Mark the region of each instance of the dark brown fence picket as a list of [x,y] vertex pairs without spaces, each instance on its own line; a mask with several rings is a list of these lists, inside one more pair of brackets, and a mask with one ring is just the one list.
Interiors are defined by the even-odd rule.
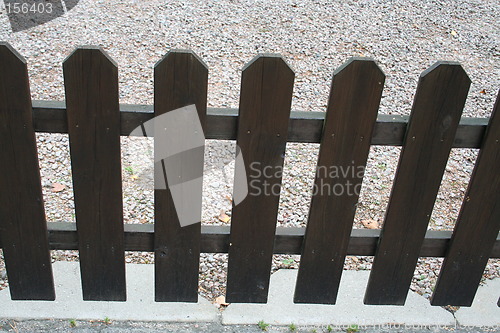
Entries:
[[370,147],[370,143],[384,84],[385,76],[372,59],[354,58],[335,71],[331,89],[322,137],[313,192],[295,292],[295,303],[312,303],[335,304],[337,294],[353,223],[361,185]]
[[500,198],[499,194],[500,188],[500,93],[497,99],[483,143],[476,162],[455,228],[431,301],[432,305],[440,305],[471,306],[490,254],[500,229]]
[[[265,56],[255,57],[243,70],[242,77],[237,143],[243,157],[244,165],[236,165],[234,193],[242,193],[248,184],[249,194],[241,203],[233,207],[231,225],[228,271],[227,293],[226,298],[228,302],[265,303],[267,299],[279,200],[279,190],[281,186],[281,176],[279,172],[283,166],[294,79],[294,73],[280,56]],[[266,175],[261,171],[266,166]]]
[[32,109],[27,66],[25,59],[20,55],[7,43],[0,43],[0,142],[2,146],[0,151],[0,235],[4,257],[8,273],[11,298],[15,300],[54,300],[55,296],[44,209],[35,135],[32,120]]
[[[155,66],[155,105],[119,105],[117,66],[102,50],[92,47],[78,49],[63,63],[67,102],[45,101],[31,102],[26,61],[6,43],[0,43],[0,228],[0,247],[3,251],[12,300],[55,300],[49,249],[79,250],[84,300],[124,301],[126,297],[124,251],[155,251],[155,297],[157,301],[194,302],[198,301],[199,253],[229,253],[227,302],[266,303],[273,254],[302,254],[295,295],[296,303],[335,303],[345,255],[376,255],[365,297],[366,304],[404,304],[418,257],[445,257],[444,263],[431,301],[432,305],[471,305],[488,259],[500,259],[500,205],[498,196],[500,160],[500,92],[490,119],[460,118],[470,84],[469,78],[458,63],[439,62],[423,73],[419,81],[411,116],[376,115],[385,77],[371,59],[353,59],[337,70],[334,78],[327,112],[290,112],[294,74],[281,57],[264,55],[254,58],[243,70],[240,109],[206,108],[208,67],[191,51],[171,51]],[[200,226],[203,160],[203,145],[184,149],[182,135],[203,138],[237,140],[238,145],[235,171],[234,202],[231,226]],[[161,160],[161,168],[155,162],[155,183],[163,183],[164,189],[155,185],[155,224],[123,224],[120,151],[120,136],[131,133],[155,138],[155,161]],[[50,133],[69,133],[77,223],[57,222],[46,223],[34,131]],[[286,142],[321,142],[316,181],[307,228],[275,228]],[[370,145],[403,146],[383,230],[351,229],[359,193],[353,189],[361,185],[363,173],[345,173],[365,166]],[[462,148],[481,148],[454,231],[426,230],[451,147]],[[184,228],[172,187],[178,184],[194,222]],[[157,155],[166,139],[175,147],[175,157]],[[338,194],[331,188],[349,183],[353,195]],[[322,168],[340,168],[340,178],[321,172]],[[183,129],[182,121],[197,118],[192,131]],[[171,126],[156,127],[157,118],[169,118]],[[179,171],[171,183],[168,177]],[[182,187],[187,181],[195,187]]]
[[126,301],[124,249],[124,239],[120,142],[120,120],[118,86],[118,67],[101,49],[88,47],[75,50],[66,60],[63,65],[66,94],[67,113],[74,192],[76,220],[78,236],[83,295],[84,300]]
[[[155,224],[154,228],[155,256],[155,300],[163,302],[171,301],[186,302],[198,302],[198,280],[200,249],[200,239],[202,183],[200,182],[199,190],[192,196],[198,196],[200,203],[190,208],[199,215],[199,222],[182,227],[174,203],[167,179],[161,170],[155,170],[155,183],[165,183],[166,189],[155,188]],[[192,51],[170,51],[155,67],[154,79],[155,91],[155,117],[179,108],[195,104],[201,125],[205,126],[207,96],[208,68]],[[200,175],[203,171],[203,151],[202,147],[193,153],[198,155],[197,163],[194,167]],[[158,135],[155,139],[155,162],[165,157],[158,156],[161,145],[166,145]],[[187,157],[179,155],[175,157],[180,166],[188,167],[187,163],[192,163],[192,154]],[[155,131],[159,127],[155,123]],[[155,168],[160,166],[155,163]]]
[[423,73],[420,78],[398,167],[378,247],[376,253],[364,300],[365,304],[386,304],[403,305],[405,301],[436,198],[470,85],[470,80],[464,70],[458,63],[446,62],[438,62]]

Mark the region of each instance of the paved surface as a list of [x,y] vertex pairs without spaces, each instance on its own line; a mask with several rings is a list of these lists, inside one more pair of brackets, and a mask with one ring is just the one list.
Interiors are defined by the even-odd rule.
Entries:
[[119,320],[158,321],[185,322],[203,322],[218,321],[219,310],[207,300],[201,297],[198,303],[154,303],[154,265],[147,265],[127,264],[126,268],[127,276],[127,302],[109,302],[83,301],[81,289],[79,263],[75,262],[55,262],[53,267],[56,291],[56,301],[52,302],[40,301],[11,301],[8,289],[0,291],[0,304],[4,305],[0,309],[0,318],[39,319],[64,319],[101,320],[106,317]]
[[[190,333],[208,332],[209,333],[221,332],[242,333],[257,333],[262,331],[256,324],[250,325],[223,325],[219,323],[175,323],[167,324],[163,323],[141,322],[112,322],[108,324],[101,322],[75,321],[76,327],[71,327],[70,321],[24,321],[20,322],[12,321],[4,321],[0,320],[0,332],[68,332],[81,333],[92,332],[115,333],[121,332],[130,333],[138,333],[142,332],[146,333],[161,332],[175,333],[179,332]],[[495,332],[500,332],[500,330],[496,329],[485,330],[480,328],[472,327],[464,328],[448,327],[444,328],[432,327],[424,328],[420,329],[411,327],[395,329],[391,329],[382,327],[371,327],[369,328],[362,328],[357,331],[361,333],[393,333],[400,332],[411,333],[427,333],[436,332],[443,333],[447,332],[464,333]],[[329,332],[328,327],[324,326],[298,326],[296,332]],[[291,332],[290,328],[286,326],[274,326],[272,325],[267,327],[267,332]],[[346,329],[341,329],[331,328],[331,332],[346,332]]]
[[337,303],[332,305],[293,304],[294,287],[298,270],[281,270],[272,275],[269,300],[268,304],[232,304],[225,311],[222,318],[223,324],[250,324],[263,320],[272,324],[285,325],[292,323],[300,323],[306,325],[318,325],[332,323],[348,326],[352,324],[363,325],[381,325],[389,323],[398,323],[410,325],[439,325],[446,326],[455,324],[455,319],[452,313],[440,307],[432,307],[425,298],[413,292],[409,293],[405,306],[387,306],[363,305],[363,299],[370,271],[344,271],[342,276]]
[[477,292],[473,303],[470,308],[462,307],[455,313],[456,320],[462,325],[473,326],[485,325],[486,326],[495,326],[500,327],[500,307],[495,306],[500,295],[500,279],[495,279],[493,280],[488,280],[485,285],[480,287]]
[[153,265],[127,265],[128,302],[98,302],[82,301],[78,262],[56,262],[54,266],[57,300],[53,302],[27,301],[11,301],[8,289],[0,292],[0,332],[10,331],[17,332],[222,332],[260,332],[257,322],[262,321],[271,325],[266,329],[271,332],[290,332],[290,324],[296,325],[299,332],[328,332],[328,324],[332,332],[347,332],[349,326],[356,325],[360,332],[450,332],[500,332],[500,309],[495,304],[500,285],[500,281],[494,279],[479,289],[475,302],[470,309],[462,308],[454,315],[440,307],[431,307],[426,299],[415,293],[409,293],[406,306],[368,306],[361,303],[368,277],[367,271],[344,271],[337,305],[311,305],[293,304],[292,299],[297,270],[281,270],[272,275],[269,304],[230,304],[223,313],[201,296],[197,304],[179,303],[154,303],[153,298]]

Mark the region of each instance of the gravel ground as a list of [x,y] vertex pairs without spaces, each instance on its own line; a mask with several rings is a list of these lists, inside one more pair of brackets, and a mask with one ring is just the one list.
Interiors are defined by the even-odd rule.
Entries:
[[[75,8],[62,17],[43,25],[22,32],[12,33],[6,15],[0,15],[0,40],[7,41],[27,58],[33,99],[64,100],[64,93],[61,62],[75,47],[86,44],[101,45],[119,65],[120,103],[153,104],[153,66],[170,48],[192,48],[207,64],[210,70],[208,105],[212,107],[238,107],[240,69],[258,53],[269,52],[282,54],[296,73],[292,109],[307,111],[325,111],[332,71],[352,56],[372,56],[387,76],[380,111],[385,114],[409,114],[419,74],[438,60],[455,60],[462,64],[473,81],[463,116],[489,117],[500,83],[500,20],[500,3],[475,0],[449,2],[401,0],[397,1],[274,1],[226,0],[214,2],[194,1],[81,0]],[[37,134],[47,221],[75,221],[67,135]],[[288,144],[286,154],[283,185],[277,226],[291,227],[305,226],[318,149],[318,144]],[[153,192],[150,179],[152,139],[122,138],[124,213],[126,223],[153,223]],[[203,224],[222,225],[221,213],[230,216],[235,147],[235,142],[209,140],[207,144],[203,204]],[[400,150],[396,147],[372,147],[355,221],[355,228],[365,228],[362,222],[369,219],[382,223]],[[477,154],[473,149],[454,149],[450,157],[429,226],[432,230],[451,230],[454,225]],[[200,293],[212,299],[224,293],[227,254],[203,254],[200,268]],[[420,259],[411,289],[429,297],[440,269],[441,259]],[[371,257],[347,257],[345,269],[371,269]],[[299,256],[275,256],[273,269],[298,267]],[[149,253],[128,253],[127,262],[152,263],[154,257]],[[500,277],[500,260],[490,260],[484,278]],[[53,251],[53,260],[77,260],[76,252]],[[0,275],[0,289],[8,284],[5,275]],[[0,273],[4,264],[0,259]]]

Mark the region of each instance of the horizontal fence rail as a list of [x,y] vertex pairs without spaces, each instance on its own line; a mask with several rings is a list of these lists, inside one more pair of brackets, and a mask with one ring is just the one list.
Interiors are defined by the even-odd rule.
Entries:
[[[124,224],[125,236],[124,245],[125,251],[154,252],[154,224]],[[51,250],[78,250],[78,236],[75,223],[65,222],[48,222],[48,237]],[[230,230],[230,226],[215,226],[201,225],[201,253],[228,253]],[[300,254],[306,228],[294,227],[277,227],[274,242],[273,254]],[[366,229],[353,229],[350,234],[349,244],[347,250],[347,255],[358,256],[374,256],[380,235],[380,230]],[[429,230],[426,234],[419,256],[424,257],[445,257],[453,231],[441,231]],[[500,234],[499,232],[489,258],[500,258]],[[0,240],[0,248],[4,247]]]
[[[325,116],[325,112],[291,111],[288,130],[288,142],[307,143],[320,143]],[[59,133],[64,134],[68,132],[66,120],[66,107],[64,102],[58,101],[35,101],[33,103],[33,121],[36,132],[53,133]],[[379,114],[375,123],[371,143],[372,145],[391,146],[402,146],[408,123],[408,116]],[[206,129],[205,135],[207,139],[236,140],[237,134],[237,122],[239,110],[234,108],[207,108]],[[453,148],[480,148],[488,122],[488,118],[464,118],[460,121],[453,144]],[[142,124],[154,118],[154,105],[142,105],[120,104],[121,124],[121,136],[129,136],[133,130]],[[154,136],[154,132],[149,132],[147,136]]]
[[[49,250],[78,250],[84,300],[126,301],[125,251],[155,252],[155,300],[159,302],[197,302],[200,253],[228,253],[227,301],[232,302],[267,303],[273,254],[301,255],[294,299],[297,303],[335,304],[346,255],[373,256],[374,262],[365,296],[365,304],[404,305],[418,257],[445,257],[431,305],[471,305],[488,259],[500,257],[500,136],[500,94],[489,118],[461,118],[471,81],[459,63],[439,61],[421,74],[410,116],[380,115],[378,111],[386,76],[372,58],[352,58],[334,71],[327,112],[290,112],[295,74],[280,55],[257,55],[242,71],[240,103],[238,108],[207,108],[208,68],[193,51],[174,50],[166,54],[154,67],[155,94],[154,106],[119,104],[118,65],[99,47],[79,47],[63,63],[66,101],[31,101],[26,61],[8,44],[0,42],[0,136],[4,149],[0,153],[0,247],[4,252],[12,299],[55,299]],[[332,166],[365,168],[371,145],[403,146],[382,230],[352,229],[359,195],[313,193],[306,228],[276,228],[279,194],[245,196],[252,178],[245,171],[253,162],[278,169],[283,167],[287,142],[319,143],[318,169]],[[153,224],[123,224],[120,137],[131,135],[155,137],[155,216]],[[36,145],[35,132],[68,134],[75,201],[76,223],[45,221]],[[201,226],[203,158],[204,139],[237,140],[232,219],[230,226]],[[431,231],[428,225],[451,148],[476,148],[479,153],[454,231]],[[314,186],[325,184],[333,187],[345,181],[361,187],[364,173],[335,177],[317,174]],[[271,178],[259,179],[281,187],[282,175],[274,174]],[[155,122],[168,117],[170,123]]]

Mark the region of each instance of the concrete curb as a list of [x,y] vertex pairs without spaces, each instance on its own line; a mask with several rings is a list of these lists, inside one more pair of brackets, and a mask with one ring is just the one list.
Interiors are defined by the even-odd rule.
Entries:
[[500,328],[500,307],[497,306],[498,297],[500,296],[500,279],[495,279],[486,281],[485,285],[479,287],[472,306],[468,308],[464,307],[461,308],[454,314],[459,324],[465,326],[495,326]]
[[126,264],[127,284],[127,302],[111,302],[83,301],[81,289],[79,263],[75,262],[55,262],[53,267],[56,291],[56,301],[12,301],[8,289],[0,291],[0,318],[7,319],[29,320],[34,319],[67,319],[90,320],[102,320],[107,317],[112,320],[135,321],[195,322],[219,322],[219,310],[206,299],[199,297],[198,303],[160,303],[154,302],[154,265]]
[[413,292],[410,292],[405,306],[397,306],[363,305],[363,298],[369,275],[369,271],[344,271],[340,287],[337,305],[321,305],[293,304],[293,295],[297,270],[280,270],[271,276],[270,292],[268,304],[232,304],[222,313],[222,324],[252,324],[262,320],[267,323],[278,325],[288,325],[292,323],[303,325],[322,325],[331,324],[335,326],[348,326],[354,324],[360,326],[378,326],[385,325],[389,329],[389,324],[406,326],[411,328],[445,326],[455,326],[454,315],[440,307],[434,307],[423,297]]
[[369,326],[384,329],[405,329],[411,331],[449,327],[457,327],[457,322],[464,327],[500,327],[500,309],[496,305],[500,283],[500,279],[488,281],[486,285],[479,288],[472,308],[462,308],[454,315],[440,307],[432,307],[425,298],[415,293],[410,292],[405,306],[371,306],[363,304],[363,297],[369,275],[369,271],[344,271],[341,283],[337,305],[321,305],[293,304],[293,295],[298,270],[280,270],[271,276],[269,300],[268,304],[231,304],[222,313],[206,299],[200,297],[198,303],[154,303],[154,265],[126,264],[128,302],[99,302],[82,300],[79,266],[78,262],[55,262],[53,266],[56,288],[56,302],[38,301],[11,301],[8,289],[0,291],[0,319],[33,320],[53,319],[51,320],[102,320],[107,317],[114,321],[161,322],[170,323],[207,323],[229,325],[254,325],[262,320],[271,325],[289,325],[293,323],[300,326],[331,325],[338,330],[356,324],[360,328]]

